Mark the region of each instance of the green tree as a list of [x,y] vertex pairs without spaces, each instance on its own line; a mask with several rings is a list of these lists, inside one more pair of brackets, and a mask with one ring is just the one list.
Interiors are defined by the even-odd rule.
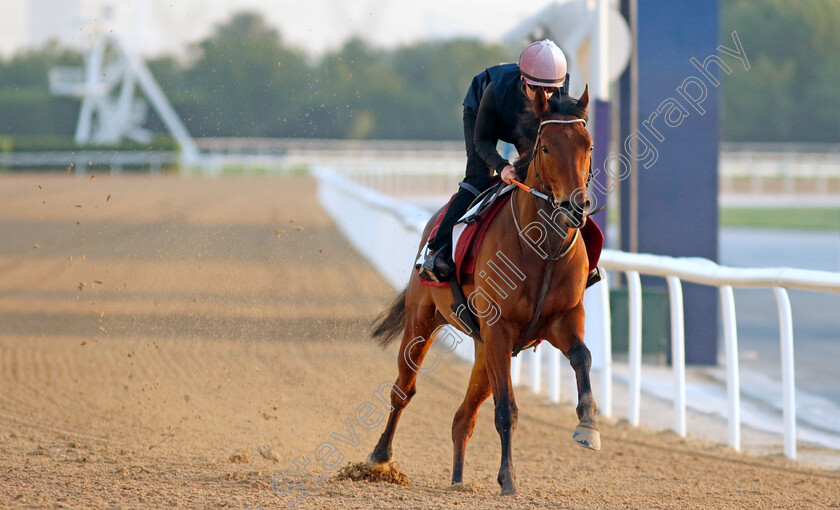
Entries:
[[797,2],[782,0],[725,0],[722,11],[721,41],[732,41],[730,33],[736,30],[751,64],[748,72],[737,72],[723,78],[723,138],[730,141],[837,141],[840,136],[840,46],[840,3],[835,0],[804,0]]
[[[345,138],[401,138],[400,121],[395,118],[401,115],[408,92],[408,85],[403,78],[396,73],[388,61],[386,52],[373,50],[361,39],[351,39],[338,53],[327,55],[322,61],[322,69],[318,76],[324,77],[319,81],[313,107],[333,112],[336,117],[335,131]],[[329,126],[329,119],[318,118],[322,122],[326,119]]]
[[279,33],[268,26],[258,14],[246,13],[235,14],[228,24],[218,25],[214,35],[200,42],[196,47],[199,57],[186,73],[186,82],[197,107],[191,114],[189,123],[196,136],[290,136],[295,130],[290,125],[297,117],[302,104],[307,98],[307,86],[311,73],[302,54],[283,45]]
[[52,96],[49,91],[48,73],[51,68],[57,65],[81,65],[82,57],[78,53],[61,49],[56,44],[51,44],[42,49],[19,54],[7,61],[0,61],[0,119],[4,119],[0,126],[0,135],[12,136],[33,135],[71,135],[74,131],[78,103],[71,99]]
[[425,42],[397,49],[391,54],[390,59],[399,75],[405,80],[409,94],[406,111],[401,120],[407,126],[412,138],[435,139],[463,139],[462,102],[473,77],[487,67],[511,60],[510,51],[499,45],[488,45],[468,38],[446,41]]
[[309,115],[303,125],[319,136],[330,138],[431,139],[459,139],[463,136],[461,104],[472,77],[486,67],[504,61],[505,51],[500,46],[486,45],[474,40],[458,40],[439,42],[426,42],[387,51],[373,49],[360,39],[351,39],[339,50],[324,57],[311,85],[311,94],[307,111]]

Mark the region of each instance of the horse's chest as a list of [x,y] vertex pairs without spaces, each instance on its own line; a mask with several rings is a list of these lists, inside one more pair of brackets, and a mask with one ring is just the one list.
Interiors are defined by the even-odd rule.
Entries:
[[[578,292],[572,292],[569,285],[560,287],[550,287],[545,296],[540,315],[541,321],[565,312],[577,306],[581,299]],[[530,322],[536,313],[539,295],[532,293],[522,293],[516,296],[510,296],[506,299],[501,300],[502,304],[501,308],[502,316],[517,321]]]

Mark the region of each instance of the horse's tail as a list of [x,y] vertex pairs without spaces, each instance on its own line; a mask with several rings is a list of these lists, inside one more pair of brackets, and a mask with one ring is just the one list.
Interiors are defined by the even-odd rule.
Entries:
[[405,328],[406,322],[406,313],[405,300],[407,288],[398,295],[390,307],[382,312],[373,322],[371,326],[373,339],[377,339],[383,348],[388,346]]

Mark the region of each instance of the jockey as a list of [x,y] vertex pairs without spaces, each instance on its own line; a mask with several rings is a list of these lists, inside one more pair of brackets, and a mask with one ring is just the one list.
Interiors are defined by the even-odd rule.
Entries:
[[[564,86],[568,76],[565,55],[555,43],[547,39],[530,44],[521,53],[518,64],[502,64],[488,68],[474,78],[464,100],[463,120],[467,159],[465,180],[459,184],[460,188],[451,201],[434,238],[429,241],[429,252],[420,272],[420,278],[429,281],[447,281],[451,265],[451,233],[454,226],[467,210],[475,197],[492,185],[492,171],[497,172],[505,183],[510,184],[516,177],[515,167],[496,150],[498,140],[513,143],[520,155],[531,148],[522,146],[516,132],[519,119],[539,93],[548,100]],[[591,224],[589,235],[583,235],[584,240],[593,239],[587,246],[588,251],[597,249],[598,254],[590,254],[590,261],[595,260],[586,284],[587,288],[604,278],[596,266],[603,241],[603,235],[590,217],[583,229]]]

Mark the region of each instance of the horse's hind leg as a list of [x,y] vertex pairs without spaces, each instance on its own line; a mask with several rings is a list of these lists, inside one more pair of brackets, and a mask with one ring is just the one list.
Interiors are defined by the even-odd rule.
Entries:
[[600,450],[601,445],[600,438],[600,433],[595,421],[596,405],[592,394],[590,378],[591,357],[590,352],[582,341],[578,341],[566,354],[575,372],[578,390],[578,405],[576,409],[579,419],[579,423],[573,435],[573,440],[581,446],[595,450]]
[[472,370],[466,395],[454,418],[452,428],[452,437],[454,450],[453,463],[452,484],[463,483],[463,469],[465,449],[468,441],[472,434],[476,421],[477,410],[491,393],[490,384],[485,364],[483,343],[476,343],[475,361]]
[[424,358],[433,340],[431,337],[435,326],[435,307],[432,305],[419,308],[415,306],[413,311],[409,308],[404,336],[401,343],[397,361],[399,373],[396,381],[391,390],[391,407],[389,417],[385,429],[373,451],[368,458],[368,462],[379,464],[389,461],[392,455],[392,450],[391,446],[396,427],[402,411],[406,407],[416,391],[416,379]]

